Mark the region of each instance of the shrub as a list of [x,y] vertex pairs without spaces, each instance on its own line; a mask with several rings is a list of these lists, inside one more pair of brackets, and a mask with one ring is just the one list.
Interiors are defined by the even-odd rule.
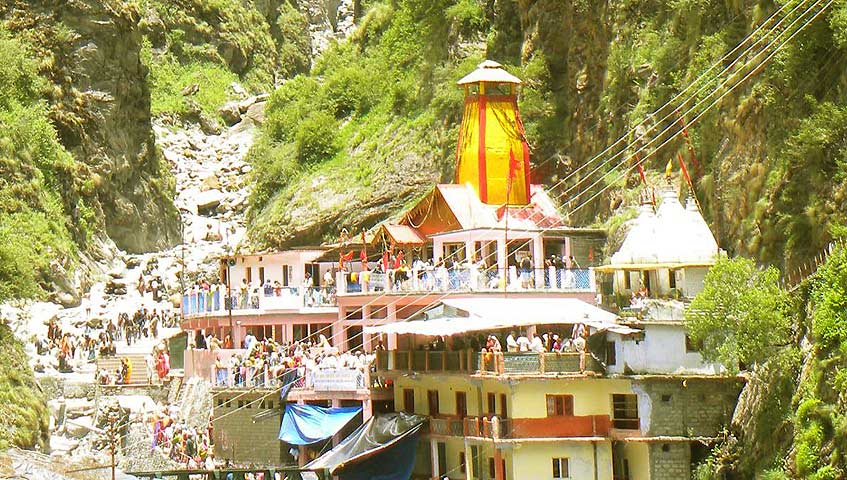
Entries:
[[304,164],[312,164],[329,159],[337,152],[338,146],[335,139],[338,129],[337,120],[327,113],[322,111],[316,111],[307,116],[298,126],[294,141],[298,160]]

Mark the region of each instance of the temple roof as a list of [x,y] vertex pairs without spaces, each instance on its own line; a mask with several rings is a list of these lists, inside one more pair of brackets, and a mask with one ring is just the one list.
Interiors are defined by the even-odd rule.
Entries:
[[457,82],[458,85],[463,85],[483,82],[494,83],[503,83],[522,84],[521,80],[503,69],[501,64],[490,60],[485,60],[477,66],[477,69],[464,77]]
[[719,253],[717,242],[693,200],[689,199],[685,208],[680,202],[674,190],[667,190],[662,193],[662,201],[655,215],[649,205],[643,206],[639,215],[635,220],[618,252],[612,255],[611,260],[612,266],[663,264],[672,265],[712,265]]

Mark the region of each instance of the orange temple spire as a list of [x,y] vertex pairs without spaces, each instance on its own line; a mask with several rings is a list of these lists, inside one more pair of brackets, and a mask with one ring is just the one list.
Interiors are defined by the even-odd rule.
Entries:
[[499,63],[487,60],[481,63],[477,69],[457,82],[465,89],[465,103],[457,150],[456,184],[471,184],[483,203],[495,205],[527,205],[530,199],[529,151],[517,104],[516,88],[522,81],[505,71]]

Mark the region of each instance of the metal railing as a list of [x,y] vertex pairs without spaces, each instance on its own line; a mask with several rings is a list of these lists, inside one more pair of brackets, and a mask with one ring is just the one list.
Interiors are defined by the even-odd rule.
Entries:
[[453,292],[496,291],[506,289],[510,291],[549,291],[572,292],[594,292],[596,288],[592,269],[559,269],[552,267],[524,271],[513,266],[503,272],[496,269],[480,269],[463,266],[451,269],[426,267],[428,268],[390,270],[384,273],[370,272],[338,272],[336,281],[339,295],[364,293],[369,294],[392,292]]
[[337,306],[335,289],[322,287],[305,289],[300,287],[286,287],[280,290],[273,290],[269,292],[263,289],[256,293],[248,293],[234,292],[228,298],[225,291],[220,289],[186,293],[182,299],[182,312],[184,316],[204,314],[222,314],[227,312],[230,308],[234,311],[268,311]]

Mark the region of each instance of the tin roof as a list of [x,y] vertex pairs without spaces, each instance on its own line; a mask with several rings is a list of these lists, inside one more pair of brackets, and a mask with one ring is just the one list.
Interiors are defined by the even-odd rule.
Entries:
[[521,80],[503,69],[501,64],[490,60],[485,60],[477,66],[477,69],[464,77],[457,82],[458,85],[463,85],[483,82],[494,83],[503,83],[522,84]]

